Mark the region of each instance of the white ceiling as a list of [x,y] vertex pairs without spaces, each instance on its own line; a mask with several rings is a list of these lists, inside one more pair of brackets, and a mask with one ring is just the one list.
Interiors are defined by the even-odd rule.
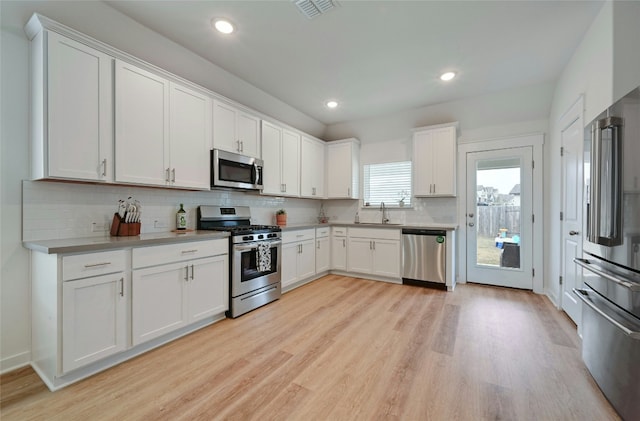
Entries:
[[[590,1],[357,1],[341,0],[336,8],[312,20],[303,16],[291,1],[106,1],[112,7],[297,109],[325,124],[362,119],[507,89],[556,80],[603,4],[602,0]],[[211,19],[215,17],[226,17],[236,24],[237,32],[230,36],[223,36],[212,30]],[[458,77],[448,84],[437,78],[446,70],[458,71]],[[341,105],[330,111],[323,104],[329,99],[337,99]]]

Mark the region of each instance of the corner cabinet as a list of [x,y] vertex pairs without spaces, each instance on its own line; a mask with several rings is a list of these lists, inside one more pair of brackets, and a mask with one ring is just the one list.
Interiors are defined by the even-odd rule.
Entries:
[[347,227],[335,227],[331,227],[331,270],[347,271]]
[[214,148],[259,158],[261,157],[260,144],[260,119],[256,116],[220,101],[216,100],[214,103],[213,120],[214,124],[213,133],[213,146]]
[[319,199],[325,198],[325,161],[326,147],[325,142],[316,140],[303,135],[301,139],[300,192],[300,197]]
[[284,128],[263,120],[262,123],[262,158],[264,162],[263,177],[264,181],[262,193],[267,195],[286,196],[296,197],[300,195],[300,135]]
[[315,266],[315,270],[316,274],[330,271],[330,238],[329,240],[330,232],[330,227],[326,226],[328,227],[316,228],[316,239]]
[[31,131],[32,141],[31,156],[32,179],[46,178],[106,182],[113,182],[113,58],[86,45],[41,28],[37,19],[32,18],[28,25],[28,34],[31,39]]
[[360,144],[359,140],[353,138],[344,140],[328,142],[327,147],[326,163],[327,199],[359,199],[359,176],[360,170],[359,166]]
[[211,98],[194,90],[170,81],[158,75],[123,61],[116,60],[115,97],[116,132],[115,137],[116,161],[116,181],[137,184],[202,189],[206,190],[210,189],[209,170],[209,153],[211,142]]
[[456,196],[456,164],[457,160],[456,153],[456,133],[457,123],[425,127],[414,130],[413,139],[414,195],[420,197],[447,196]]

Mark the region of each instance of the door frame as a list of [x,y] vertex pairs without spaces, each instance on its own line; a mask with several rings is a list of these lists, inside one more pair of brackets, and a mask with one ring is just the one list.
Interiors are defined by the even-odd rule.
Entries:
[[[580,94],[576,100],[565,112],[558,121],[557,134],[562,148],[562,132],[571,126],[574,122],[579,121],[584,131],[584,95]],[[551,282],[558,282],[558,289],[556,306],[559,310],[563,310],[564,286],[559,284],[559,278],[564,275],[564,239],[563,235],[564,229],[564,221],[560,219],[559,226],[558,235],[556,239],[559,247],[558,260],[558,277],[554,280],[552,275]],[[565,211],[563,198],[564,192],[564,185],[560,185],[560,190],[559,203],[561,212]],[[564,160],[560,154],[560,164],[561,174],[564,174]],[[584,194],[583,186],[580,187],[582,198]],[[581,258],[582,252],[582,246],[580,245],[579,253]],[[582,208],[584,202],[580,201],[579,207]],[[578,327],[579,334],[581,334],[580,323]],[[582,216],[584,224],[584,213]],[[561,154],[558,150],[556,153]],[[582,235],[587,234],[583,232]]]
[[[466,158],[468,152],[478,152],[521,147],[532,147],[534,165],[533,172],[533,213],[535,217],[532,242],[533,248],[533,292],[540,294],[544,293],[543,279],[544,275],[543,261],[544,221],[543,186],[543,171],[544,167],[543,156],[544,134],[535,134],[512,136],[501,138],[472,141],[458,145],[458,162],[459,174],[457,182],[457,192],[466,192],[467,174]],[[467,200],[466,195],[459,195],[460,199],[458,209],[459,233],[458,251],[458,282],[467,283],[467,271],[466,250],[467,246],[466,221]]]

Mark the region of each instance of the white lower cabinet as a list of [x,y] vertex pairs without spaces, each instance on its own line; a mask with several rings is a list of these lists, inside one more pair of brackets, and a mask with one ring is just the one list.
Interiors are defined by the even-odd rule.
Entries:
[[62,291],[62,371],[67,372],[122,351],[127,348],[127,324],[128,278],[123,271],[117,273],[63,282]]
[[[191,323],[224,311],[228,309],[228,257],[226,240],[214,240],[221,241],[218,256],[190,259],[189,256],[197,255],[210,246],[206,244],[188,243],[177,245],[152,247],[133,250],[132,260],[134,268],[132,272],[132,340],[134,346],[173,331]],[[165,264],[167,258],[172,255],[179,261]],[[142,268],[136,268],[141,262],[153,266]],[[155,261],[149,258],[155,254],[157,257]]]
[[331,227],[331,269],[336,270],[347,271],[347,227]]
[[400,278],[400,258],[401,254],[400,245],[400,230],[388,229],[349,228],[348,233],[348,272],[354,272],[392,278]]
[[290,231],[284,231],[282,238],[282,250],[281,279],[282,289],[297,282],[314,276],[316,272],[315,263],[316,254],[315,243],[315,229],[307,229],[306,230]]
[[317,273],[327,272],[330,268],[330,254],[329,227],[324,227],[320,228],[316,228],[316,232],[315,271]]

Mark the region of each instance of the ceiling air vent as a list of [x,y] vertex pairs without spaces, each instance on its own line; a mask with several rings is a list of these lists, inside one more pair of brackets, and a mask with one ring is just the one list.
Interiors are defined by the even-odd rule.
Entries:
[[327,12],[335,7],[337,5],[331,0],[294,0],[295,4],[303,15],[309,19],[312,19],[322,14]]

